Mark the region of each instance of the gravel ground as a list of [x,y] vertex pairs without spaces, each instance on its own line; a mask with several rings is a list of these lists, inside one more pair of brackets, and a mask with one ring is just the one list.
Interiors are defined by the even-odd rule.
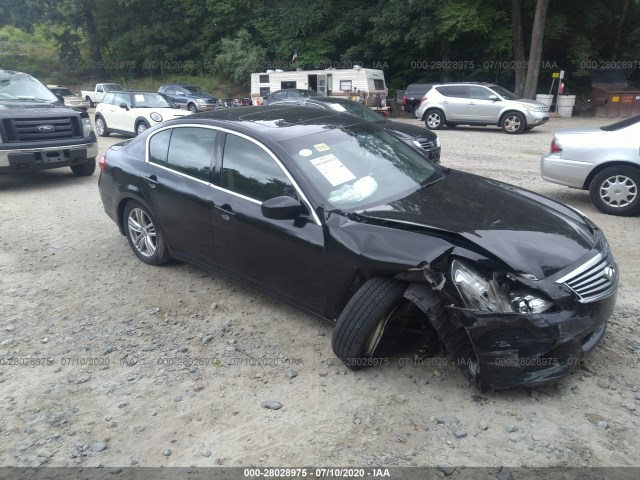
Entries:
[[[602,124],[608,120],[554,118],[546,125],[519,136],[508,136],[496,128],[459,128],[440,131],[443,165],[488,176],[534,190],[581,209],[604,229],[622,270],[617,306],[602,344],[594,350],[584,365],[566,379],[543,388],[479,393],[453,368],[438,358],[421,365],[392,364],[353,373],[336,361],[330,347],[331,325],[216,274],[177,262],[154,268],[138,261],[103,210],[97,188],[98,175],[76,179],[68,169],[0,177],[0,436],[0,466],[293,466],[314,465],[347,466],[539,466],[640,466],[638,426],[640,341],[639,260],[637,245],[638,218],[619,218],[598,213],[591,205],[587,193],[543,182],[539,175],[539,156],[548,150],[554,128]],[[100,139],[100,153],[123,137]]]

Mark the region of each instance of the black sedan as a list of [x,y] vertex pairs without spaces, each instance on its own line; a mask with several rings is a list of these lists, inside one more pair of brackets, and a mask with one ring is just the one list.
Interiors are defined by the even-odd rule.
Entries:
[[320,108],[333,111],[350,113],[364,119],[375,123],[394,134],[411,146],[424,150],[426,157],[436,163],[440,163],[440,156],[441,148],[437,135],[429,129],[419,126],[390,120],[373,111],[369,108],[361,104],[346,98],[334,97],[311,97],[307,98],[302,98],[272,102],[272,105],[294,105]]
[[126,142],[113,146],[100,161],[99,189],[106,213],[113,219],[139,259],[148,264],[160,264],[174,258],[219,271],[335,323],[332,345],[337,356],[352,369],[388,361],[385,355],[393,341],[409,337],[427,345],[439,345],[480,388],[504,389],[519,385],[539,385],[565,376],[602,338],[617,295],[618,269],[601,229],[577,211],[535,193],[489,179],[437,166],[382,128],[351,115],[300,107],[248,107],[193,115],[161,124]]

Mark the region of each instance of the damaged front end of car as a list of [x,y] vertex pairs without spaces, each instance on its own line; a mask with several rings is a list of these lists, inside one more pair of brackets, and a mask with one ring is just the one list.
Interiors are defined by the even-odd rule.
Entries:
[[[450,258],[448,271],[437,271],[424,264],[418,269],[426,281],[410,283],[404,296],[428,314],[430,291],[436,289],[445,301],[448,319],[451,324],[446,332],[436,328],[446,348],[449,358],[474,380],[481,391],[490,388],[498,390],[521,386],[537,386],[556,380],[568,374],[579,364],[582,357],[596,346],[604,336],[607,320],[614,309],[618,280],[618,267],[602,235],[596,248],[585,257],[548,278],[540,279],[525,273],[483,270],[468,259],[454,256]],[[467,349],[461,347],[460,335],[448,339],[449,331],[465,332],[474,354],[470,357]]]

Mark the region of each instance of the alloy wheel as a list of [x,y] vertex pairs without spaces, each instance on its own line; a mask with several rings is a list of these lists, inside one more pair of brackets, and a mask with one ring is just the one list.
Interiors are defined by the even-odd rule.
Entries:
[[140,208],[133,208],[130,212],[128,218],[128,231],[133,244],[140,254],[146,257],[150,257],[154,255],[156,251],[156,244],[157,240],[155,227],[148,214]]

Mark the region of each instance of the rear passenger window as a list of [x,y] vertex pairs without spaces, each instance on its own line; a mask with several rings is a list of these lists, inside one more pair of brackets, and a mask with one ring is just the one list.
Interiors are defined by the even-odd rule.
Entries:
[[211,164],[216,131],[211,129],[194,127],[167,129],[152,136],[149,145],[149,162],[204,181],[208,182],[210,178]]
[[468,86],[457,85],[455,86],[449,86],[445,95],[451,97],[467,98],[468,96]]
[[193,127],[195,128],[187,127],[183,128],[174,128],[169,145],[168,158],[167,162],[169,168],[201,180],[208,182],[210,177],[212,153],[216,135],[216,131],[211,129]]
[[261,202],[279,196],[289,196],[296,197],[296,191],[282,169],[266,151],[254,143],[235,135],[227,134],[224,150],[222,170],[222,187],[229,190]]

